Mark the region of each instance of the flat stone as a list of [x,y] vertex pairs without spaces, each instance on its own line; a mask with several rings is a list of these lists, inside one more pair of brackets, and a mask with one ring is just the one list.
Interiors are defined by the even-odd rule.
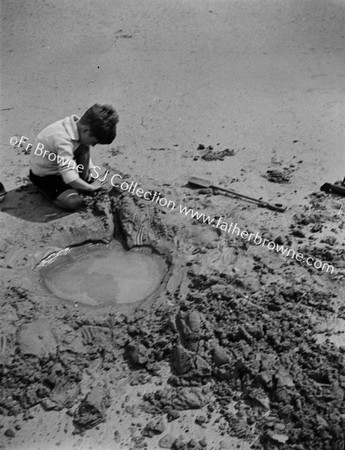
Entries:
[[57,343],[52,331],[52,324],[45,319],[40,319],[22,326],[18,334],[17,340],[20,350],[23,355],[33,355],[39,357],[39,358],[48,357],[56,354],[57,347]]
[[79,429],[90,429],[99,424],[100,423],[105,421],[105,415],[106,399],[107,395],[108,395],[103,386],[99,385],[93,387],[89,394],[83,399],[74,414],[74,425]]
[[273,441],[280,444],[284,444],[288,441],[289,437],[288,435],[276,433],[270,432],[268,434],[272,441]]
[[217,346],[213,351],[213,361],[216,366],[221,366],[228,363],[229,361],[229,356],[225,350],[221,346]]
[[180,410],[199,409],[206,405],[209,401],[209,397],[203,393],[200,388],[180,388],[176,393],[172,402],[176,410]]
[[71,407],[80,393],[80,388],[78,384],[63,379],[59,380],[58,384],[55,386],[50,395],[51,400],[57,405],[55,409],[60,410]]
[[179,375],[186,373],[193,369],[195,366],[194,362],[195,354],[187,350],[181,345],[176,345],[174,349],[173,348],[173,353],[172,366],[176,373]]
[[57,404],[48,398],[46,398],[41,401],[41,405],[45,411],[49,411],[52,410],[57,409]]
[[277,388],[288,387],[294,387],[294,383],[292,378],[288,372],[282,367],[281,366],[276,374]]
[[165,426],[164,421],[162,417],[158,418],[158,419],[148,422],[143,431],[143,433],[142,431],[143,436],[152,437],[155,435],[160,434],[165,430]]
[[182,344],[189,350],[196,351],[197,349],[199,339],[200,341],[201,323],[201,317],[199,311],[192,311],[184,316],[180,313],[176,317],[176,325],[178,330],[180,334]]

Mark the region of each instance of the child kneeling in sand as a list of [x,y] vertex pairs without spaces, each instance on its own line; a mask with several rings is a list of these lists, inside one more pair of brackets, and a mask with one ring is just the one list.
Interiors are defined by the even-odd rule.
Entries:
[[38,135],[30,157],[30,180],[53,200],[54,204],[64,209],[75,210],[82,205],[83,199],[77,192],[90,193],[101,189],[103,184],[98,180],[91,177],[91,171],[94,167],[90,155],[90,147],[99,144],[109,144],[116,138],[116,127],[119,119],[116,111],[112,106],[95,104],[85,112],[81,118],[75,115],[67,117],[48,126]]

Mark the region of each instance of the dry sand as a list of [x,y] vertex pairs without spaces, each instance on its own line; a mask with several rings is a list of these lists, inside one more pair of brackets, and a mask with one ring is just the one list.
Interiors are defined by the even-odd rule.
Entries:
[[[267,448],[343,450],[344,440],[345,339],[344,254],[345,199],[319,192],[320,185],[345,177],[344,126],[345,1],[164,0],[40,1],[1,1],[1,180],[9,194],[0,206],[1,248],[1,414],[0,444],[7,449],[157,449],[162,436],[172,434],[175,449]],[[93,148],[93,160],[113,172],[126,174],[145,189],[161,190],[171,200],[238,224],[240,228],[275,239],[279,236],[285,245],[335,265],[333,275],[302,264],[264,248],[252,246],[224,232],[160,208],[152,213],[167,231],[158,237],[161,255],[173,254],[170,280],[153,302],[144,303],[143,311],[101,309],[96,312],[55,301],[38,285],[36,266],[46,256],[61,249],[89,241],[109,241],[117,230],[112,214],[124,225],[123,210],[134,224],[138,205],[130,195],[89,199],[86,210],[72,214],[60,213],[28,183],[28,158],[24,148],[10,146],[10,137],[24,135],[31,144],[39,131],[53,121],[74,113],[81,114],[95,102],[114,104],[120,115],[117,140],[110,146]],[[286,213],[275,213],[235,199],[185,187],[189,176],[203,177],[246,194],[288,205]],[[170,410],[176,411],[176,401],[168,397],[169,412],[159,398],[146,395],[161,389],[170,392],[207,386],[197,410],[183,408],[178,419],[168,421]],[[78,411],[91,391],[100,422],[85,432],[77,429]],[[198,144],[213,146],[213,155],[227,148],[235,154],[220,160],[205,160]],[[150,437],[143,431],[152,417],[162,418],[164,431],[156,424],[157,435]],[[200,322],[194,332],[187,324],[192,311]],[[221,363],[214,355],[219,345],[228,356]],[[153,242],[149,229],[157,225],[146,221],[148,245]],[[177,367],[181,352],[186,352],[185,368]],[[262,176],[275,169],[276,183]],[[130,239],[132,233],[125,228],[123,238]],[[188,357],[194,360],[188,370]],[[185,439],[176,443],[179,434]]]

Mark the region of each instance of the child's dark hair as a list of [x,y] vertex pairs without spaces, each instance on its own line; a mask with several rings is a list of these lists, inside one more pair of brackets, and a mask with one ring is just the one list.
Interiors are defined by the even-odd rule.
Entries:
[[110,105],[105,105],[95,104],[87,110],[80,119],[81,124],[89,126],[91,135],[97,138],[100,144],[109,144],[115,139],[116,135],[116,126],[119,120],[119,117],[115,109]]

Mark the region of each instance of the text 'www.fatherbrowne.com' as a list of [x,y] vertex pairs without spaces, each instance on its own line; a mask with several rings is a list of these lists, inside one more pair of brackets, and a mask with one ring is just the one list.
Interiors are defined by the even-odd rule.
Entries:
[[228,223],[222,220],[222,217],[216,219],[194,210],[185,206],[179,205],[179,212],[196,220],[207,224],[219,229],[232,235],[236,233],[236,236],[260,246],[266,246],[270,250],[295,259],[299,262],[303,262],[309,266],[312,266],[323,271],[329,272],[332,274],[334,270],[334,266],[314,258],[310,256],[306,257],[301,253],[260,236],[258,232],[254,234],[245,230],[241,230],[236,223]]

